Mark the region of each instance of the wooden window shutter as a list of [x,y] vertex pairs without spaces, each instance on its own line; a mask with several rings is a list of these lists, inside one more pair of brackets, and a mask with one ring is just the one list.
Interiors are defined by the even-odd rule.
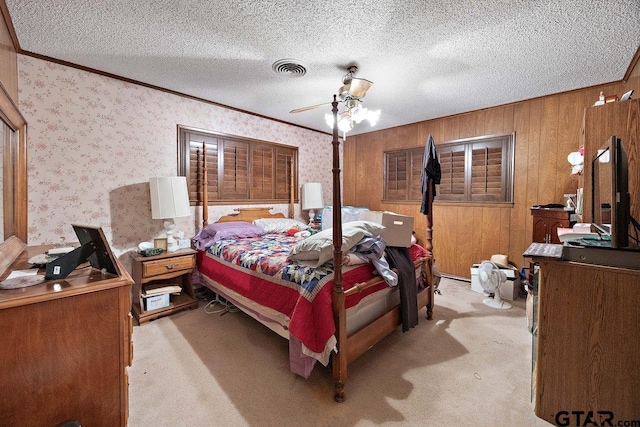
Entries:
[[222,170],[219,170],[219,178],[221,182],[220,199],[225,200],[248,199],[250,186],[249,177],[249,143],[230,140],[224,140],[222,150]]
[[251,189],[251,193],[252,199],[274,199],[275,151],[275,147],[259,144],[253,144],[251,148],[251,174],[252,178]]
[[504,162],[503,157],[503,147],[500,141],[495,142],[481,143],[473,143],[471,150],[471,201],[498,202],[502,200],[503,190],[503,170],[502,166]]
[[437,190],[436,200],[461,201],[465,200],[465,145],[455,145],[453,146],[437,147],[439,157],[441,166],[441,182]]
[[215,200],[219,198],[218,177],[218,139],[210,137],[188,133],[189,149],[189,159],[188,170],[185,174],[188,178],[188,187],[190,199],[192,205],[202,205],[202,195],[200,191],[204,174],[202,164],[203,150],[206,150],[207,171],[208,181],[208,200]]
[[178,126],[178,175],[187,176],[191,205],[202,205],[201,193],[203,174],[202,168],[203,145],[206,154],[208,177],[208,204],[251,203],[289,203],[292,189],[296,200],[298,196],[297,147],[277,144],[275,143]]
[[424,148],[422,148],[412,150],[408,153],[410,157],[409,191],[408,200],[412,200],[417,201],[422,199],[422,180],[421,182],[422,175],[424,152]]
[[289,199],[293,186],[294,199],[297,199],[297,193],[298,184],[297,184],[295,171],[297,170],[297,150],[284,148],[285,147],[277,147],[276,151],[275,182],[275,197],[279,199]]
[[410,157],[404,149],[403,151],[385,152],[385,160],[384,199],[389,200],[408,200],[409,177]]

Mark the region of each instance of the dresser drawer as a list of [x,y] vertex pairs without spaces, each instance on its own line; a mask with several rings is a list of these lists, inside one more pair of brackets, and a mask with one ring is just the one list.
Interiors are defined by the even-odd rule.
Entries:
[[142,268],[143,277],[151,277],[182,270],[192,270],[195,264],[195,257],[191,255],[183,256],[175,257],[153,261],[144,262]]

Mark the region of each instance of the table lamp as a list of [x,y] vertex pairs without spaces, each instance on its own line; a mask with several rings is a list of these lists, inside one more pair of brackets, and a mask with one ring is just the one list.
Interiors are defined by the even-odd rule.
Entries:
[[310,183],[304,183],[302,187],[302,210],[308,210],[309,214],[310,224],[312,224],[314,220],[315,216],[315,209],[320,209],[324,208],[323,196],[321,183],[312,182]]
[[179,246],[173,235],[173,230],[175,226],[174,218],[190,216],[191,214],[186,177],[154,177],[149,179],[151,201],[152,219],[165,219],[164,223],[165,231],[167,238],[167,252],[173,252],[177,250]]

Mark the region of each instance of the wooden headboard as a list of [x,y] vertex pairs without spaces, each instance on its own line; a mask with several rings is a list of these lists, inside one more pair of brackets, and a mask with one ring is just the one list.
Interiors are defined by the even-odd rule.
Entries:
[[285,215],[279,212],[271,213],[271,207],[257,207],[253,208],[239,208],[235,209],[238,213],[223,216],[216,222],[244,221],[251,223],[253,220],[263,218],[285,218]]

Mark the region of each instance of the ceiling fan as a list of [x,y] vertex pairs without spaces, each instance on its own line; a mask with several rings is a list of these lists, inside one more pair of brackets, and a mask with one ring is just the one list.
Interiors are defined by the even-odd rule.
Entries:
[[[343,112],[339,114],[338,125],[343,134],[352,129],[354,125],[361,122],[366,119],[370,122],[372,126],[376,123],[381,111],[371,111],[361,106],[361,101],[370,87],[374,83],[365,79],[355,77],[355,73],[359,70],[357,66],[353,65],[347,68],[347,72],[342,79],[343,85],[339,90],[338,97],[340,102],[344,102],[345,108]],[[289,112],[294,114],[320,108],[331,104],[330,102],[292,110]],[[333,128],[333,116],[326,113],[325,118],[329,126]]]

